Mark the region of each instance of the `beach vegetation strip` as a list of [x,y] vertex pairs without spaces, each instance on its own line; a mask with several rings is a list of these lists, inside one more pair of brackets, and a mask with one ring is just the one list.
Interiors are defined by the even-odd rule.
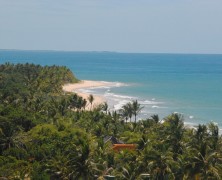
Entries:
[[[185,128],[183,116],[178,113],[173,113],[161,120],[157,114],[140,120],[136,119],[143,107],[136,99],[128,102],[118,110],[110,110],[109,105],[104,100],[97,106],[95,102],[97,98],[94,94],[80,95],[79,89],[86,87],[100,87],[108,84],[92,81],[86,85],[88,81],[79,81],[67,67],[59,66],[43,66],[31,64],[14,64],[6,63],[0,65],[0,179],[102,179],[106,178],[125,179],[222,179],[222,138],[219,132],[217,124],[210,122],[206,125],[201,124],[193,128]],[[120,147],[117,152],[116,147]]]

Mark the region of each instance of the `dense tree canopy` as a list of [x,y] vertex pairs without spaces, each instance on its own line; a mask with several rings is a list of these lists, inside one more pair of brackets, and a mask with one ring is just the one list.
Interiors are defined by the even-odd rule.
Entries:
[[[120,112],[109,112],[108,104],[104,104],[90,111],[85,111],[86,100],[75,94],[71,94],[62,92],[62,85],[66,83],[78,82],[70,70],[65,67],[57,66],[47,66],[43,67],[39,65],[29,64],[13,64],[7,63],[0,66],[0,178],[11,179],[101,179],[114,176],[118,179],[182,179],[222,179],[222,139],[219,133],[218,126],[211,122],[206,125],[200,125],[195,128],[185,128],[183,118],[180,114],[172,114],[168,116],[161,122],[157,114],[137,122],[129,122],[133,114],[136,118],[141,109],[140,104],[136,101],[124,105]],[[132,144],[136,144],[137,147],[135,151],[125,150],[114,152],[112,148],[112,143],[104,140],[107,136],[116,138],[121,142]]]

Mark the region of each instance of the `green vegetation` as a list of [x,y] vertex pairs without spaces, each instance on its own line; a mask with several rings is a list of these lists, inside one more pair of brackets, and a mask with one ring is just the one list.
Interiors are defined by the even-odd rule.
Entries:
[[[146,178],[158,180],[156,179],[222,179],[222,138],[219,134],[218,126],[213,123],[206,125],[200,125],[195,129],[189,129],[184,127],[183,118],[180,114],[172,114],[165,118],[162,124],[157,114],[143,120],[136,122],[136,118],[142,107],[135,101],[124,106],[120,112],[108,112],[108,104],[104,104],[93,110],[89,111],[85,111],[86,101],[77,95],[63,92],[62,85],[66,83],[76,82],[78,81],[73,75],[70,70],[65,67],[51,66],[42,66],[31,64],[18,64],[16,65],[8,63],[0,66],[0,178],[11,179],[82,179],[102,179],[109,176],[114,176],[118,179],[142,179]],[[137,151],[127,151],[113,152],[111,142],[104,143],[105,136],[113,136],[126,143],[132,143],[137,144]],[[135,116],[135,122],[127,122],[132,116]],[[92,104],[93,96],[89,97]]]

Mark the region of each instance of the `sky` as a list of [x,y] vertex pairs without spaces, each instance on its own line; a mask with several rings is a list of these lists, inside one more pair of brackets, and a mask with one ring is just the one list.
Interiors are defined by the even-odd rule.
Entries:
[[0,0],[0,49],[44,50],[84,51],[105,51],[126,52],[149,53],[216,53],[222,54],[222,0]]

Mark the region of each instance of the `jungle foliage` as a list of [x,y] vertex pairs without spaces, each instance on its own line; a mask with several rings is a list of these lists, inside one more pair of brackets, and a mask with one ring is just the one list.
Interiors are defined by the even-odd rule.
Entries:
[[[54,179],[102,179],[107,175],[111,175],[116,177],[116,179],[143,179],[146,173],[146,178],[158,180],[171,179],[222,179],[222,139],[219,133],[218,126],[211,122],[206,125],[199,125],[195,128],[185,128],[183,118],[180,114],[172,114],[166,117],[163,121],[159,119],[158,115],[154,115],[145,119],[136,122],[136,118],[142,107],[135,101],[126,105],[118,112],[110,112],[106,103],[95,109],[89,111],[85,111],[86,101],[77,95],[62,92],[62,84],[79,82],[68,68],[59,66],[44,66],[29,64],[13,64],[7,63],[0,66],[0,178],[11,179]],[[118,152],[113,152],[111,142],[104,142],[104,138],[108,136],[112,136],[126,143],[132,143],[137,145],[137,149],[134,151],[123,150]],[[133,115],[135,122],[130,122]]]

